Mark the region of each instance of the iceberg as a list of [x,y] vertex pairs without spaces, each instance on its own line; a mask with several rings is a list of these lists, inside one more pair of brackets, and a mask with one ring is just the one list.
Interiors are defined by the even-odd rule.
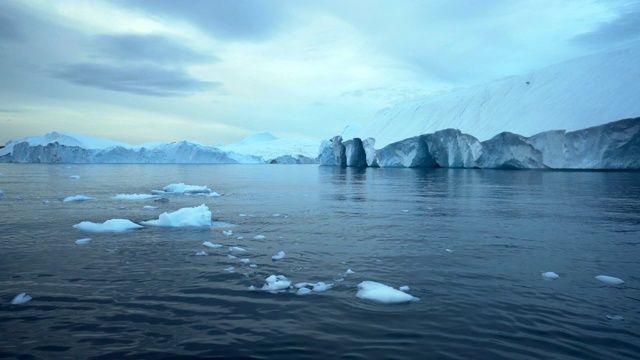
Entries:
[[73,228],[83,231],[92,232],[124,232],[128,230],[137,229],[144,227],[134,223],[129,220],[125,219],[111,219],[101,223],[95,223],[86,221],[73,225]]
[[155,220],[143,221],[142,224],[147,225],[165,227],[211,227],[211,213],[208,207],[204,204],[201,205],[196,207],[182,208],[171,213],[165,212],[159,216],[159,218]]
[[363,299],[386,304],[399,303],[403,303],[420,300],[419,299],[411,295],[384,284],[372,281],[363,281],[358,286],[358,290],[356,294],[357,297]]

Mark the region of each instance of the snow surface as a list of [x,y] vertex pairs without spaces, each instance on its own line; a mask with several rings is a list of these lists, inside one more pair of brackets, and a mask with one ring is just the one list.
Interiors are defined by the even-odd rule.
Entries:
[[25,293],[21,293],[17,295],[12,299],[11,304],[16,305],[23,304],[33,299],[33,298]]
[[640,54],[640,40],[616,49],[578,58],[538,70],[525,75],[506,78],[482,85],[459,89],[400,104],[381,110],[367,123],[348,137],[375,138],[377,148],[411,137],[450,128],[457,129],[482,141],[504,131],[530,136],[540,132],[559,129],[572,131],[617,120],[640,116],[640,103],[637,99],[640,92],[640,68],[637,64]]
[[101,223],[97,223],[86,221],[73,225],[73,228],[84,231],[91,232],[122,232],[133,229],[138,229],[144,227],[134,223],[129,220],[125,219],[111,219]]
[[202,227],[204,226],[211,227],[211,212],[205,204],[195,207],[182,208],[171,213],[165,212],[160,215],[158,219],[154,220],[144,221],[141,224],[148,225],[166,227]]
[[363,281],[358,286],[358,290],[356,294],[357,297],[362,299],[369,300],[386,304],[397,303],[403,303],[420,300],[419,299],[411,295],[384,284],[372,281]]
[[615,277],[603,275],[599,275],[594,278],[596,279],[603,282],[608,284],[615,285],[623,284],[625,283],[622,279]]
[[74,196],[70,196],[63,199],[63,202],[77,202],[82,201],[95,200],[95,198],[82,195],[76,195]]
[[114,195],[113,199],[126,200],[137,200],[154,198],[155,196],[154,195],[144,194],[119,194],[115,196]]

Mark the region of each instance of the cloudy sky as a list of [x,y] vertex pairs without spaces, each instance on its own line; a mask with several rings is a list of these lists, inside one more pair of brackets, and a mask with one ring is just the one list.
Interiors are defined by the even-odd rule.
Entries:
[[640,0],[371,0],[309,1],[287,0],[77,0],[1,0],[0,5],[0,143],[27,136],[41,135],[55,130],[104,137],[130,143],[188,140],[206,144],[231,143],[258,132],[269,131],[280,137],[329,138],[351,122],[365,123],[377,110],[410,99],[453,88],[481,83],[505,76],[520,74],[574,57],[597,52],[637,37],[640,30]]

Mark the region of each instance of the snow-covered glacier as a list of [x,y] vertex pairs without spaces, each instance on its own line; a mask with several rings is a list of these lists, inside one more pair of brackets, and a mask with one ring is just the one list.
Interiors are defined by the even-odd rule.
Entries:
[[[481,142],[474,137],[455,129],[447,129],[427,134],[412,137],[389,144],[378,150],[373,148],[374,139],[354,139],[345,141],[339,136],[323,143],[320,148],[320,165],[331,166],[341,166],[418,167],[516,169],[640,169],[640,118],[621,120],[597,126],[570,132],[563,130],[547,131],[528,137],[508,132],[500,133],[488,140]],[[360,161],[363,154],[366,158],[365,162]],[[348,145],[351,149],[345,152]]]

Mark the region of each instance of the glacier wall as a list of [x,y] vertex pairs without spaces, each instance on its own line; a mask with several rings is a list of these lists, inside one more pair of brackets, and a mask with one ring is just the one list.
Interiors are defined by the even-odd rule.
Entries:
[[488,140],[481,142],[474,137],[454,129],[447,129],[409,138],[389,144],[379,149],[374,149],[375,139],[369,138],[362,141],[358,138],[344,141],[338,136],[321,144],[319,157],[321,166],[364,167],[368,166],[389,167],[419,167],[513,169],[640,169],[640,118],[622,120],[571,132],[563,130],[547,131],[528,137],[508,132],[500,133]]

